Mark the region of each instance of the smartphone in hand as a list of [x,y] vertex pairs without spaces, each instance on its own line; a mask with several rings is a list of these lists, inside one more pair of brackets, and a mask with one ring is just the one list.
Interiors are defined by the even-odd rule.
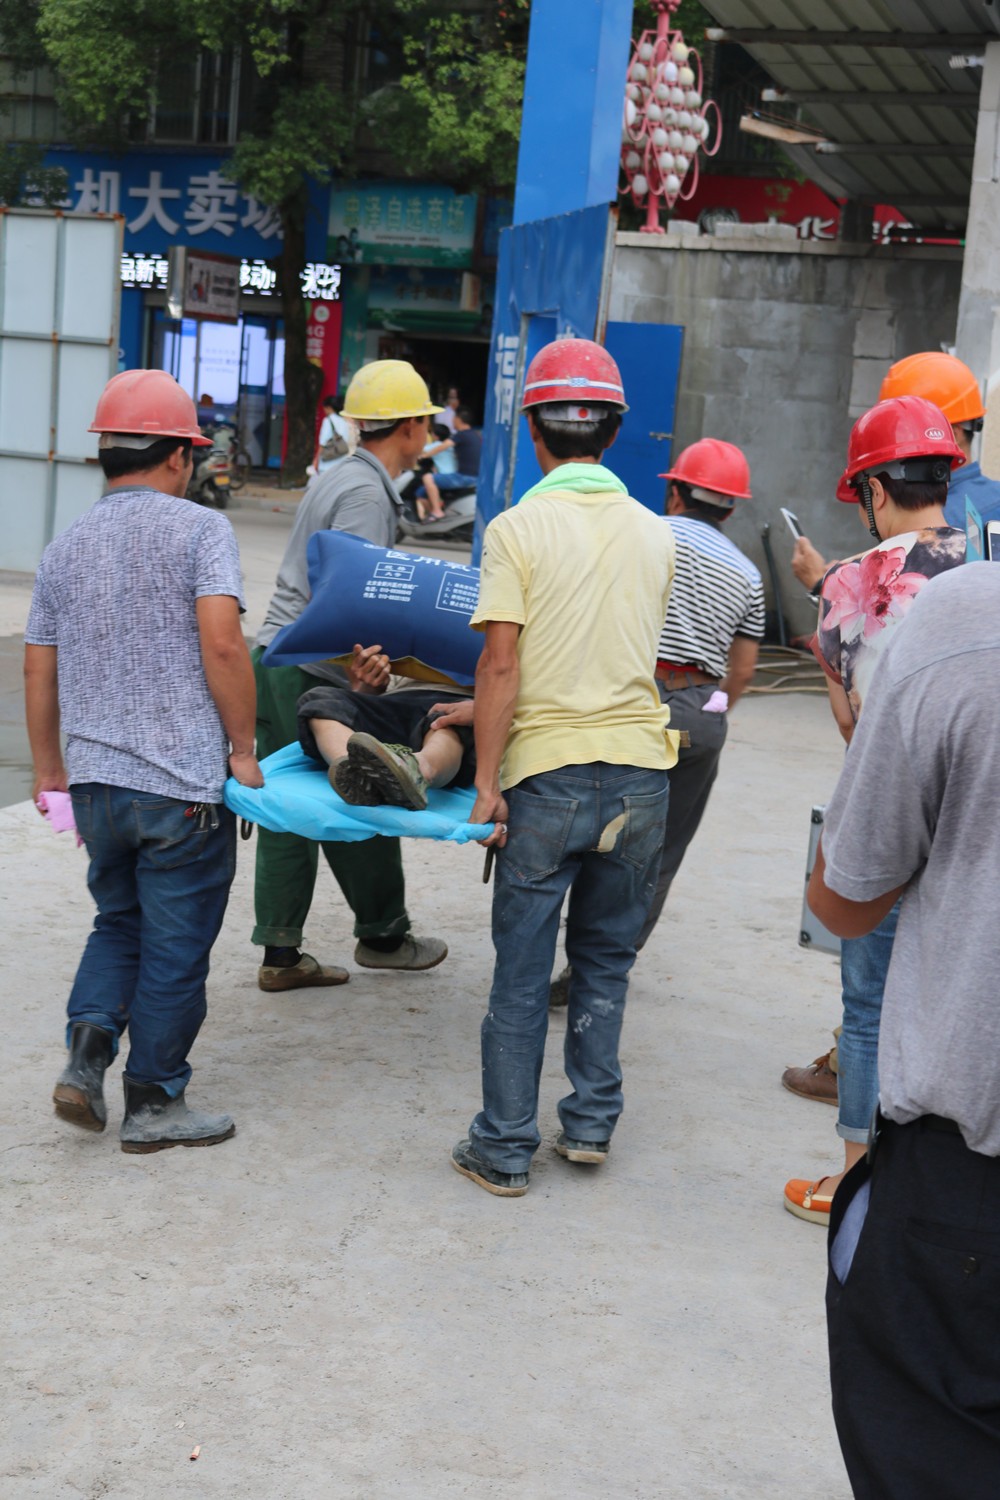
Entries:
[[780,512],[786,523],[794,538],[797,539],[803,535],[801,527],[797,517],[792,511],[784,507],[780,507]]

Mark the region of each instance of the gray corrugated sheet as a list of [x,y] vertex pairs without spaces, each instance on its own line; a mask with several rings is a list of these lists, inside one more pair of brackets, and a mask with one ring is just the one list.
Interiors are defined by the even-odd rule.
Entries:
[[[967,211],[981,69],[953,70],[947,64],[956,49],[952,37],[981,37],[983,43],[1000,35],[1000,19],[983,0],[702,0],[705,8],[720,27],[761,30],[761,38],[744,44],[778,86],[792,94],[829,95],[801,103],[801,117],[837,144],[870,147],[846,155],[818,154],[804,146],[789,152],[798,167],[834,194],[891,203],[918,224],[929,228],[963,224]],[[851,31],[914,33],[941,38],[941,47],[930,50],[890,46],[860,46],[849,41]],[[767,31],[844,32],[845,45],[768,40]],[[843,94],[871,96],[845,99]]]

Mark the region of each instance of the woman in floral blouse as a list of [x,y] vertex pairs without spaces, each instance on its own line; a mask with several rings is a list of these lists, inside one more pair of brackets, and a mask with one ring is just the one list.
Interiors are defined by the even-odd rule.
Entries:
[[[848,464],[836,491],[840,500],[858,505],[861,521],[878,542],[872,549],[831,565],[823,579],[814,651],[827,676],[832,711],[845,741],[850,741],[878,660],[920,590],[933,576],[965,562],[966,532],[945,524],[943,511],[951,468],[963,460],[946,419],[931,402],[909,395],[880,403],[857,421],[849,441]],[[785,1186],[785,1207],[810,1223],[828,1224],[832,1197],[842,1177],[865,1153],[869,1126],[878,1098],[877,1053],[882,997],[897,919],[896,909],[869,936],[842,941],[841,968],[844,1014],[838,1050],[838,1132],[845,1144],[844,1171],[816,1179],[792,1179]]]

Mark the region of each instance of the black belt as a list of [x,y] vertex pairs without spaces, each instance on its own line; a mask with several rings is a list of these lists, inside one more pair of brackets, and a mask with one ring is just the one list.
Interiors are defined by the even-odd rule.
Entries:
[[962,1135],[960,1127],[954,1120],[934,1114],[928,1114],[920,1117],[915,1123],[921,1123],[925,1128],[957,1135]]

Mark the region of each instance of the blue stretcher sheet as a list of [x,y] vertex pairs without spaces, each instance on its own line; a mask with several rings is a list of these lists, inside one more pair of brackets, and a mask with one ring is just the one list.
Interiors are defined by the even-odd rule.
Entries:
[[230,777],[224,786],[223,802],[238,816],[276,833],[294,833],[312,840],[362,841],[378,835],[428,838],[464,843],[486,838],[494,825],[471,825],[467,820],[476,799],[472,789],[432,789],[428,794],[428,809],[420,812],[391,806],[363,807],[346,804],[330,786],[325,769],[304,755],[299,745],[293,743],[260,762],[266,786],[252,790]]

